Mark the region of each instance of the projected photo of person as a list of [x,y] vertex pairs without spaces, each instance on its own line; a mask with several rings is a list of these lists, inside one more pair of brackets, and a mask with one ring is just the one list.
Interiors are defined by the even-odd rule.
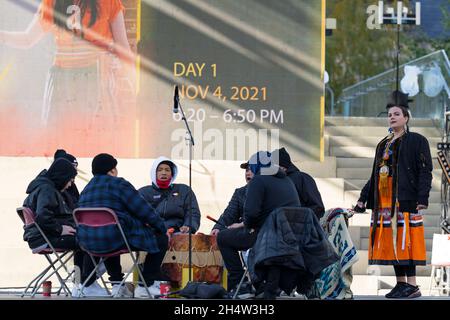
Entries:
[[[134,55],[130,48],[125,25],[124,8],[122,0],[43,0],[25,31],[0,31],[0,50],[2,45],[13,48],[28,49],[40,42],[47,34],[51,34],[56,42],[52,65],[47,75],[39,121],[41,137],[34,148],[45,152],[60,147],[68,148],[81,156],[87,156],[100,149],[124,156],[131,156],[133,147],[132,143],[135,104],[134,71]],[[0,16],[4,14],[14,14],[14,12],[3,12]]]

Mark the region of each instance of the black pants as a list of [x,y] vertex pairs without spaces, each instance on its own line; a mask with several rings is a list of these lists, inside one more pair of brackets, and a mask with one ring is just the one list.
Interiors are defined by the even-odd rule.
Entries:
[[[74,250],[74,265],[79,268],[80,272],[80,283],[84,283],[94,268],[92,261],[88,254],[81,250],[77,243],[75,236],[71,235],[66,235],[58,238],[54,238],[48,239],[55,248]],[[95,274],[86,282],[86,286],[91,285],[96,279]]]
[[[148,286],[152,285],[155,280],[162,280],[161,270],[160,268],[168,247],[168,238],[166,234],[156,235],[157,244],[160,251],[158,253],[150,254],[152,253],[147,253],[145,260],[143,269],[142,273],[145,281]],[[112,257],[105,260],[105,266],[108,272],[109,276],[109,280],[112,282],[119,282],[123,280],[124,273],[122,273],[122,268],[120,262],[120,256],[115,256],[117,257]],[[143,251],[137,248],[130,248],[134,251]]]
[[281,273],[281,268],[277,266],[269,266],[267,271],[266,278],[266,282],[264,288],[264,299],[268,299],[270,300],[275,299],[278,293]]
[[228,272],[228,290],[231,290],[237,286],[244,273],[241,261],[239,255],[239,251],[247,250],[253,247],[257,238],[257,232],[249,233],[248,229],[244,227],[240,228],[226,229],[219,231],[217,238],[217,242],[226,268]]
[[404,277],[404,276],[408,277],[412,277],[416,276],[416,268],[414,265],[400,266],[394,265],[394,270],[397,278],[398,277]]

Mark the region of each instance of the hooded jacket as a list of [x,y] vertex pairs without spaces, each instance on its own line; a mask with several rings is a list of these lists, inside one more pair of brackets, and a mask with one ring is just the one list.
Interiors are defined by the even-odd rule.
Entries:
[[277,173],[273,175],[255,175],[249,183],[248,187],[246,200],[244,206],[244,225],[249,229],[259,229],[263,224],[269,214],[274,210],[281,207],[300,207],[300,202],[294,184],[287,176],[285,172],[279,169]]
[[[26,192],[28,195],[24,202],[23,206],[30,208],[36,215],[35,220],[49,239],[60,237],[62,232],[62,225],[68,225],[75,226],[70,208],[67,205],[60,191],[68,181],[76,176],[76,169],[66,160],[59,160],[54,162],[47,172],[43,172],[28,185]],[[35,225],[24,227],[24,240],[29,243],[30,248],[34,249],[45,244],[45,240],[40,234]]]
[[[143,198],[154,207],[164,221],[167,229],[174,228],[177,232],[181,226],[190,226],[194,234],[199,228],[201,215],[195,194],[186,184],[173,184],[178,174],[178,166],[172,161],[165,157],[160,157],[153,162],[150,174],[152,182],[152,185],[142,187],[139,191]],[[163,162],[169,162],[172,169],[172,178],[168,189],[162,189],[158,187],[156,180],[156,173],[158,166]],[[189,222],[189,208],[191,208],[192,216],[192,227]],[[190,197],[192,197],[192,207],[190,204]]]
[[286,172],[287,176],[291,179],[295,186],[302,206],[303,207],[311,208],[319,220],[322,217],[325,211],[321,196],[316,184],[313,178],[308,174],[299,170],[292,162],[289,154],[284,147],[280,149],[274,150],[273,154],[278,161],[280,166],[286,168]]
[[[72,183],[72,185],[61,193],[62,196],[66,204],[70,210],[74,210],[78,207],[79,195],[80,197],[79,191],[75,183]],[[40,172],[38,176],[44,176],[47,172],[46,168]]]
[[286,172],[287,176],[291,179],[295,186],[301,203],[302,207],[306,207],[312,209],[318,219],[322,217],[325,211],[324,205],[322,201],[321,195],[318,189],[314,179],[308,174],[299,170],[295,165],[291,163]]

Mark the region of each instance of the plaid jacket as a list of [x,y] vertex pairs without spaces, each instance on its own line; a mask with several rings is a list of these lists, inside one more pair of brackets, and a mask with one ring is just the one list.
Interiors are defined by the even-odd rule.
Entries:
[[[166,229],[163,221],[155,211],[153,207],[144,200],[139,193],[129,182],[124,179],[107,175],[95,175],[81,193],[78,205],[80,208],[93,207],[105,207],[114,210],[117,215],[129,243],[132,248],[152,253],[159,252],[155,236],[155,233],[165,233]],[[124,247],[123,241],[119,231],[115,226],[111,226],[99,228],[88,228],[80,226],[77,232],[77,237],[81,246],[94,252],[99,253],[111,252]]]

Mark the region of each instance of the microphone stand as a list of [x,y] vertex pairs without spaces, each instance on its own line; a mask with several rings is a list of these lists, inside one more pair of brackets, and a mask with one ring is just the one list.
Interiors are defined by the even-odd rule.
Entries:
[[189,244],[188,242],[189,250],[189,282],[193,281],[192,280],[192,162],[193,146],[195,145],[193,136],[185,115],[184,111],[180,102],[179,101],[178,95],[176,98],[176,102],[180,110],[182,115],[182,119],[184,122],[187,130],[185,139],[189,141],[189,192],[190,190],[189,197]]

